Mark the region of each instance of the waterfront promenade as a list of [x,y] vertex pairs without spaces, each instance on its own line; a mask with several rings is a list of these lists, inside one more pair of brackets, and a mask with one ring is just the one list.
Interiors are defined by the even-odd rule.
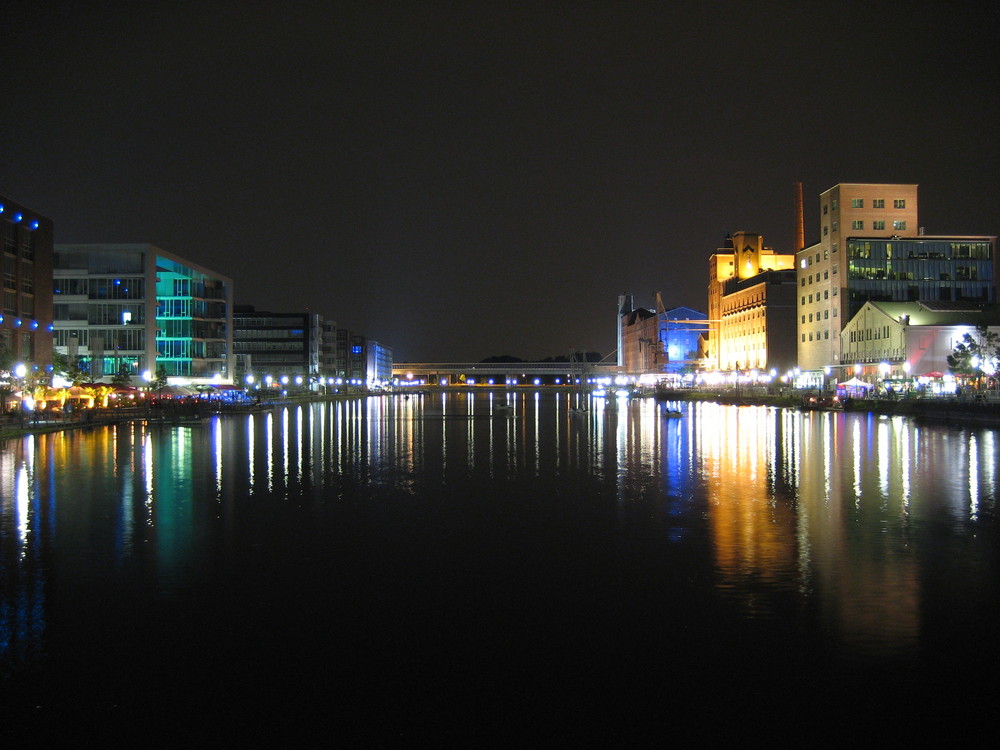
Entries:
[[[214,415],[226,416],[268,409],[285,404],[365,398],[365,393],[293,396],[248,407],[244,405],[230,406],[195,402],[165,408],[145,406],[85,409],[69,414],[3,415],[0,419],[0,440],[26,435],[92,427],[135,421],[144,421],[168,425],[195,424]],[[915,398],[847,398],[838,409],[823,408],[807,410],[834,411],[858,411],[891,416],[903,416],[936,422],[1000,427],[1000,392],[982,392],[958,396],[930,396]],[[657,393],[657,399],[669,401],[701,401],[744,406],[769,406],[797,409],[808,409],[803,404],[805,392],[787,389],[775,394],[762,389],[725,390],[678,389]],[[448,392],[468,390],[469,386],[429,386],[419,392]],[[566,386],[540,386],[545,391],[576,390]],[[538,390],[539,386],[522,385],[509,390]]]

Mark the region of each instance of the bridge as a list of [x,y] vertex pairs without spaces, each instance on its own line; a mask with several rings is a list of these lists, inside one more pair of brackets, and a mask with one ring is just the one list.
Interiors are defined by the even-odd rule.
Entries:
[[582,377],[588,379],[609,377],[613,378],[620,372],[616,364],[553,362],[425,363],[401,362],[393,364],[393,379],[403,384],[407,383],[433,385],[492,385],[501,384],[533,385],[537,382],[542,385],[563,385]]

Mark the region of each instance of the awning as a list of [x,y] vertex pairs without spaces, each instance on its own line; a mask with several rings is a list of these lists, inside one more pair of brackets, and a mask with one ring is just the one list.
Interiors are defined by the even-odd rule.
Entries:
[[869,388],[873,386],[870,383],[863,381],[856,377],[854,377],[849,380],[838,384],[838,387],[849,388]]

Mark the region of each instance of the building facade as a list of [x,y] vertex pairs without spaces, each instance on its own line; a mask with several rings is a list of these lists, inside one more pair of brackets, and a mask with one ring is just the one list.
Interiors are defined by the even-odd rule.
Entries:
[[706,334],[706,313],[685,307],[678,307],[667,311],[658,312],[644,308],[635,308],[621,316],[620,327],[622,372],[631,375],[653,374],[662,375],[678,375],[685,371],[691,370],[702,364],[699,355],[699,341]]
[[368,340],[366,350],[366,383],[368,388],[379,388],[386,387],[392,383],[393,375],[393,360],[391,348],[373,340]]
[[363,387],[367,381],[367,355],[366,350],[367,342],[366,338],[347,329],[337,328],[337,379],[346,387]]
[[257,310],[252,306],[236,306],[233,315],[233,344],[243,382],[249,374],[259,383],[269,376],[279,382],[284,378],[302,378],[302,384],[316,385],[320,376],[320,359],[322,340],[320,315],[312,312],[285,312],[279,313]]
[[922,301],[993,303],[996,299],[995,281],[998,273],[995,236],[947,236],[925,235],[918,223],[917,185],[840,184],[820,194],[821,240],[796,254],[799,287],[797,337],[799,367],[806,371],[851,366],[841,351],[843,326],[870,300],[887,302]]
[[659,318],[654,310],[643,308],[635,308],[622,315],[619,329],[621,345],[620,351],[621,369],[624,374],[635,375],[659,372],[665,357],[663,342],[660,337]]
[[320,370],[321,376],[329,380],[339,377],[337,365],[337,325],[335,321],[323,319],[320,321],[321,333],[320,356]]
[[3,306],[0,315],[0,352],[12,368],[16,363],[43,368],[52,363],[53,299],[52,273],[53,255],[53,225],[50,219],[29,208],[0,195],[0,229],[3,235]]
[[789,331],[794,329],[795,303],[794,298],[795,276],[793,254],[779,254],[765,245],[761,234],[740,231],[727,238],[725,245],[710,257],[708,295],[709,303],[708,368],[722,370],[776,369],[781,372],[794,366],[797,353],[789,340]]
[[841,331],[841,356],[847,366],[844,374],[854,372],[868,379],[903,378],[949,373],[947,357],[952,354],[965,335],[974,333],[976,326],[982,325],[994,333],[1000,334],[1000,309],[995,305],[982,305],[966,302],[866,302]]
[[232,330],[232,280],[150,244],[61,244],[55,246],[53,275],[55,351],[65,354],[95,381],[109,380],[119,374],[126,375],[136,385],[160,372],[173,382],[201,384],[232,383],[234,370]]

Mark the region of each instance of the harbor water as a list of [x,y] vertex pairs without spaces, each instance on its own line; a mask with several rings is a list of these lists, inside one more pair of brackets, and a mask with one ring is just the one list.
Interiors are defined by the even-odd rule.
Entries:
[[991,737],[989,690],[998,661],[996,500],[1000,483],[1000,434],[987,428],[922,424],[909,418],[718,404],[592,399],[578,412],[578,394],[526,391],[398,395],[295,405],[185,425],[120,424],[24,437],[0,445],[0,732],[15,748],[50,740],[183,746],[256,738],[285,746],[298,736],[347,746],[429,744],[434,746],[563,745],[589,740],[605,746],[717,740],[900,740],[943,727],[955,740]]

